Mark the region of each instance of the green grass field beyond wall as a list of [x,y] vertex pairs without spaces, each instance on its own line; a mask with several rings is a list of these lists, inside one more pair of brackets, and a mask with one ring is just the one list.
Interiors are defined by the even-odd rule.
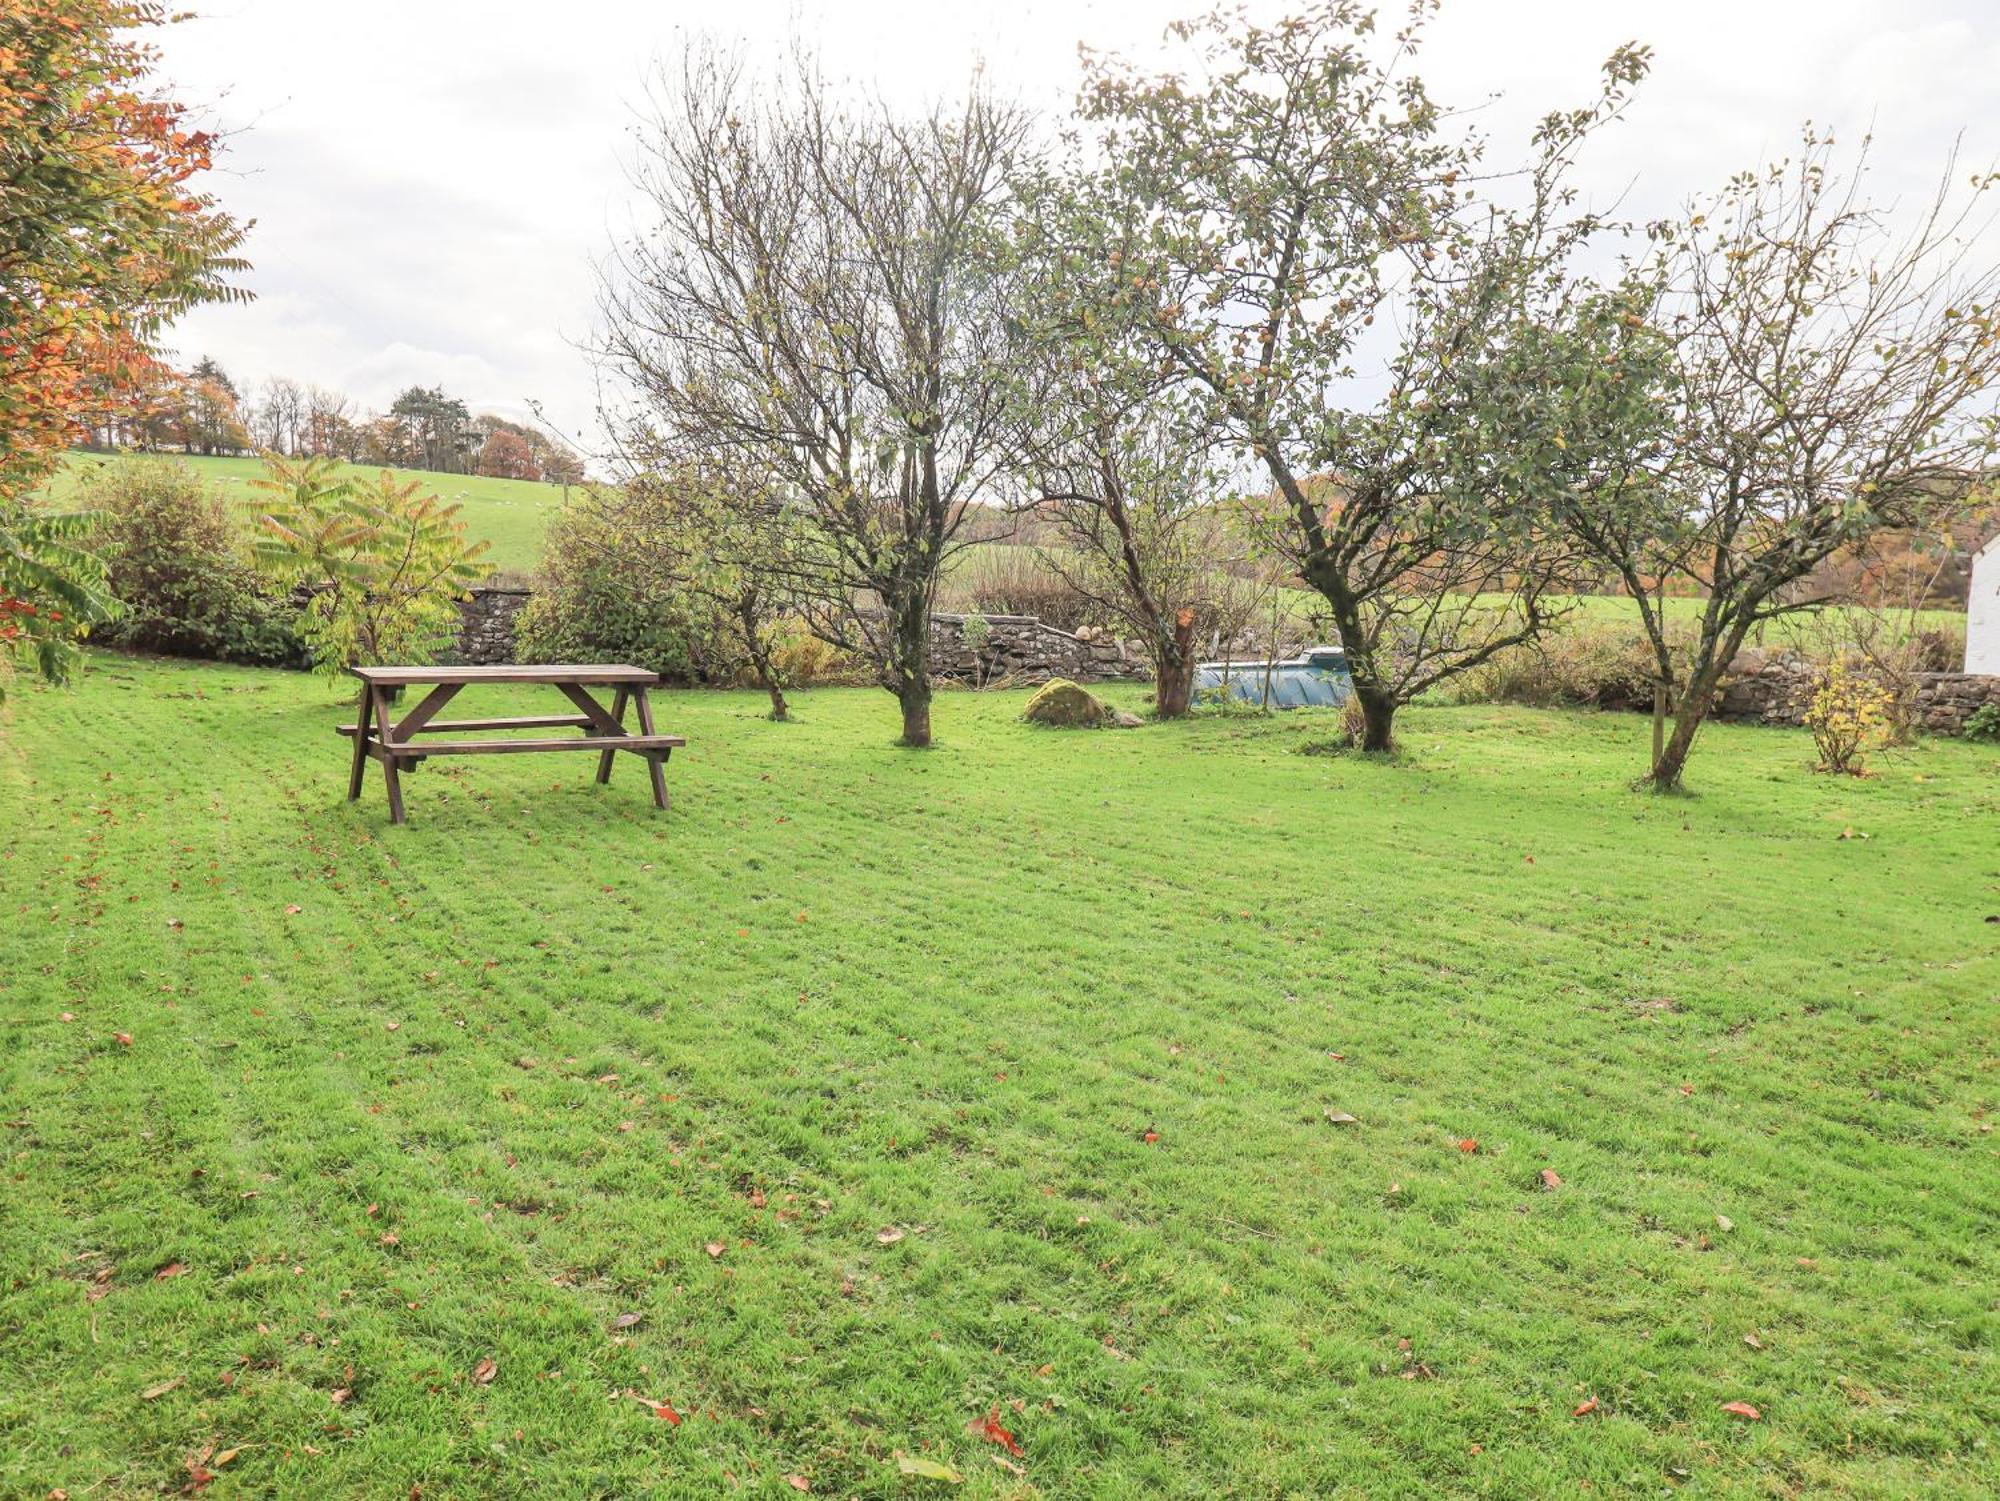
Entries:
[[[1955,742],[1883,759],[1868,781],[1814,775],[1803,734],[1723,726],[1704,732],[1685,799],[1634,794],[1645,720],[1513,710],[1412,711],[1399,765],[1294,753],[1333,726],[1310,715],[1064,734],[1020,725],[1020,694],[944,696],[934,752],[896,750],[892,700],[864,689],[802,693],[796,725],[766,723],[755,694],[663,694],[661,724],[691,740],[669,769],[675,810],[654,814],[636,761],[596,789],[584,755],[432,761],[410,778],[411,824],[389,827],[378,777],[344,803],[346,696],[299,675],[100,657],[72,693],[18,684],[0,722],[0,1106],[0,1495],[157,1496],[213,1473],[205,1496],[635,1498],[812,1494],[848,1497],[1981,1497],[2000,1493],[1995,1025],[2000,970],[2000,755]],[[547,712],[545,699],[512,689],[455,708]],[[960,1473],[963,1483],[904,1475],[897,1453]],[[995,1409],[1019,1456],[966,1426]]]
[[[447,501],[463,503],[462,516],[471,538],[489,540],[490,549],[483,561],[496,570],[527,572],[538,566],[547,520],[562,503],[562,487],[535,482],[409,470],[391,470],[399,482],[415,481]],[[47,493],[59,503],[75,497],[83,480],[94,468],[107,465],[182,462],[215,486],[219,494],[249,510],[258,497],[250,482],[264,475],[262,461],[251,457],[186,458],[178,455],[116,455],[70,453]],[[342,466],[349,472],[370,476],[379,471],[367,466]]]

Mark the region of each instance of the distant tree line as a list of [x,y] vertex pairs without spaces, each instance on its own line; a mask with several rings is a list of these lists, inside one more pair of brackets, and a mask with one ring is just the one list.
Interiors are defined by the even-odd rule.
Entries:
[[411,386],[400,393],[385,412],[371,412],[341,390],[280,376],[268,377],[252,391],[239,384],[212,358],[205,356],[183,371],[161,361],[147,361],[135,379],[106,392],[101,408],[88,422],[89,446],[105,450],[129,449],[211,456],[263,452],[294,458],[323,457],[364,465],[573,484],[583,479],[583,462],[567,446],[534,427],[490,413],[472,414],[466,403],[439,387]]

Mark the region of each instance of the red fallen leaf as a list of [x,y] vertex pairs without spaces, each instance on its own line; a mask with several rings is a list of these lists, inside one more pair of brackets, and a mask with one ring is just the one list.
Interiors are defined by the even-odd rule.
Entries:
[[1149,1129],[1142,1134],[1142,1141],[1147,1144],[1156,1144],[1160,1139],[1159,1133],[1155,1130]]
[[683,1420],[682,1416],[672,1407],[671,1403],[663,1400],[653,1405],[655,1417],[668,1422],[672,1426],[679,1426]]
[[184,1264],[174,1261],[159,1269],[154,1275],[156,1280],[164,1280],[183,1275],[187,1270]]
[[1691,1083],[1685,1083],[1679,1084],[1679,1091],[1685,1096],[1691,1096],[1695,1091],[1695,1086]]
[[1457,1141],[1457,1147],[1462,1153],[1471,1154],[1478,1152],[1479,1144],[1476,1139],[1467,1138]]
[[1545,1168],[1540,1173],[1541,1180],[1545,1188],[1552,1190],[1561,1186],[1563,1180],[1553,1169]]
[[999,1408],[996,1404],[986,1416],[976,1416],[968,1423],[966,1431],[974,1436],[983,1437],[1001,1446],[1013,1455],[1020,1456],[1025,1453],[1014,1435],[999,1422]]
[[114,1040],[120,1044],[128,1047],[133,1045],[133,1038],[132,1034],[124,1032],[119,1032],[114,1034]]
[[1597,1410],[1599,1403],[1593,1395],[1577,1405],[1573,1410],[1573,1417],[1581,1417]]
[[796,1491],[808,1493],[811,1489],[811,1482],[805,1476],[798,1474],[786,1474],[784,1478],[787,1484]]
[[1758,1408],[1748,1402],[1736,1401],[1722,1404],[1720,1410],[1750,1421],[1760,1421],[1762,1416]]
[[719,1258],[723,1255],[726,1249],[726,1244],[719,1242],[708,1242],[705,1247],[706,1252],[712,1259]]
[[485,1385],[493,1382],[497,1375],[497,1362],[489,1357],[485,1357],[477,1362],[471,1373],[471,1378],[475,1384]]

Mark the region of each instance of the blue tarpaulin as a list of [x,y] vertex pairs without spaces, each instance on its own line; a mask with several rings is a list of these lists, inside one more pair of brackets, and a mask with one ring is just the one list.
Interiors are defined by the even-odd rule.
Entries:
[[1344,654],[1339,647],[1309,647],[1296,657],[1272,661],[1238,661],[1197,663],[1193,685],[1194,701],[1216,702],[1227,696],[1250,704],[1286,709],[1310,706],[1336,707],[1346,702],[1353,689]]

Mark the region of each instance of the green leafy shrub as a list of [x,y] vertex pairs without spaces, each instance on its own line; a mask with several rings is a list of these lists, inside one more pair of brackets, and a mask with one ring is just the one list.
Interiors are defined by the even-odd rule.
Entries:
[[298,618],[316,671],[335,677],[353,665],[422,664],[454,643],[459,625],[458,602],[485,571],[477,562],[488,543],[468,543],[458,503],[446,504],[415,481],[401,484],[385,469],[371,482],[341,477],[334,461],[318,458],[295,461],[266,456],[267,477],[253,482],[265,504],[256,556],[270,577],[311,591]]
[[308,658],[293,603],[267,590],[247,555],[244,537],[225,505],[188,466],[164,461],[105,466],[91,479],[84,496],[98,515],[89,545],[105,564],[107,589],[124,607],[122,615],[96,628],[96,639],[110,644],[166,654],[269,665],[303,665]]
[[549,523],[538,590],[516,620],[517,655],[523,660],[554,662],[623,662],[653,670],[672,683],[735,684],[749,668],[748,653],[715,600],[692,588],[628,532],[617,514],[601,506],[573,505],[560,510]]
[[75,641],[117,614],[117,603],[105,587],[103,560],[80,545],[96,520],[87,513],[40,514],[0,497],[0,698],[18,657],[28,659],[47,682],[66,681],[80,653]]
[[1983,742],[2000,742],[2000,705],[1988,703],[1982,706],[1969,715],[1962,728],[1962,738]]

